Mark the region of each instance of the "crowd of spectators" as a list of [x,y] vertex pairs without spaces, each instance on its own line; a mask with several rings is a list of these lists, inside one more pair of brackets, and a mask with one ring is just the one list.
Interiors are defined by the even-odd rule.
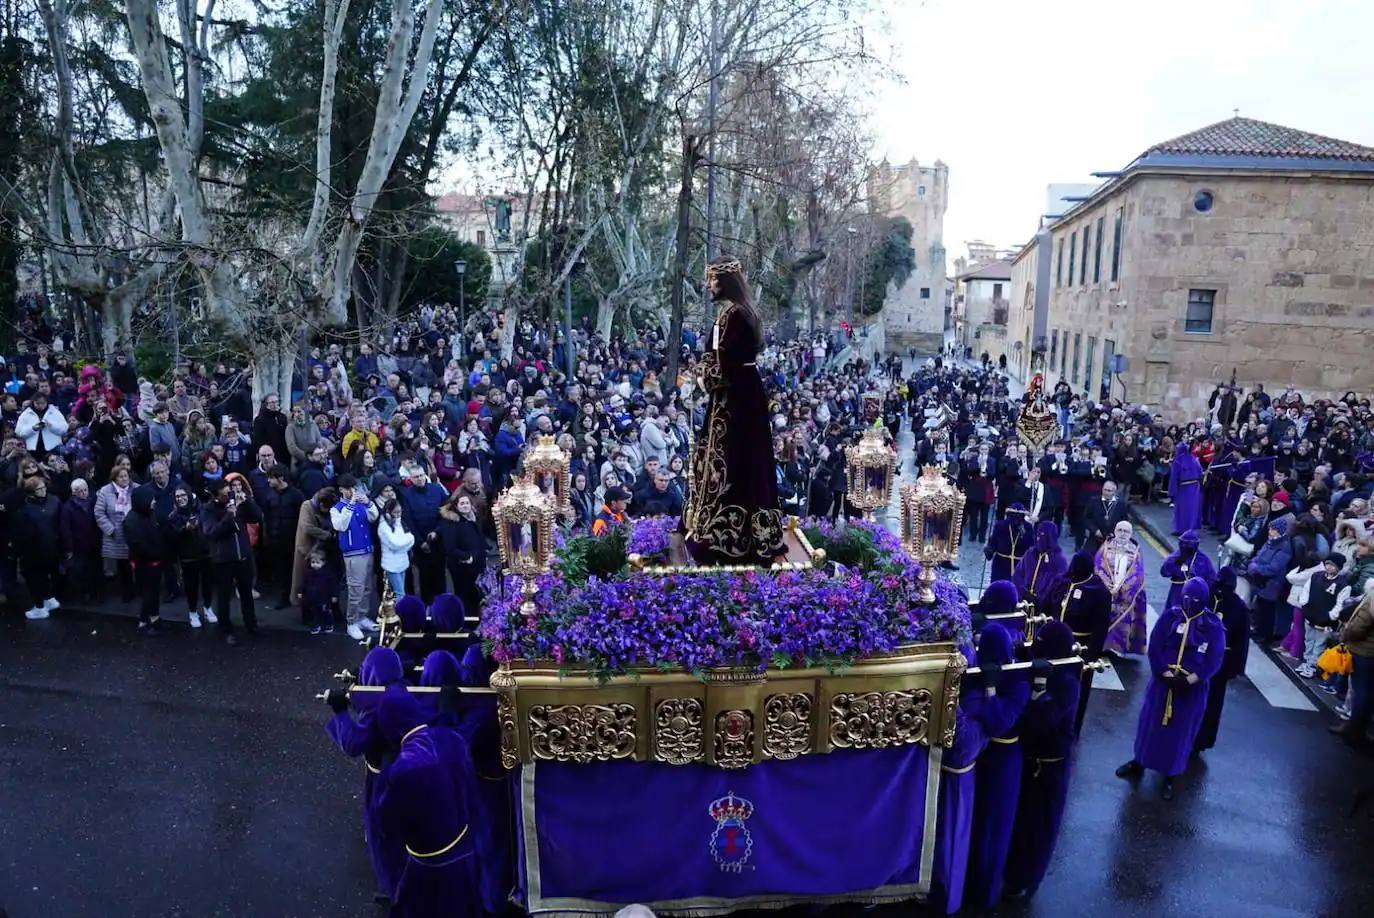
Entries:
[[[214,624],[233,642],[232,598],[247,633],[256,632],[256,601],[300,608],[301,622],[319,634],[342,628],[356,638],[369,630],[382,586],[428,600],[450,589],[474,611],[493,543],[491,502],[516,472],[533,437],[549,434],[573,457],[569,531],[590,530],[628,516],[678,515],[686,497],[688,456],[705,404],[692,373],[706,336],[685,330],[679,378],[668,380],[665,335],[655,328],[602,338],[586,322],[573,330],[571,377],[563,336],[524,316],[509,327],[501,311],[474,311],[462,328],[456,309],[424,307],[382,340],[320,340],[303,355],[289,404],[270,393],[254,405],[249,372],[227,364],[185,363],[166,379],[150,380],[122,353],[104,365],[76,360],[41,318],[28,323],[5,363],[0,454],[0,583],[11,607],[43,619],[65,602],[139,601],[141,629],[156,632],[166,604],[182,598],[190,627]],[[850,334],[769,340],[757,363],[769,393],[780,499],[785,513],[837,517],[845,510],[845,445],[865,426],[914,429],[916,465],[941,464],[967,495],[965,538],[979,542],[1014,503],[1072,535],[1076,548],[1097,549],[1133,501],[1170,501],[1172,466],[1185,454],[1201,468],[1208,524],[1226,545],[1218,562],[1236,566],[1252,606],[1257,639],[1298,638],[1287,646],[1316,674],[1315,656],[1356,608],[1374,571],[1374,415],[1367,397],[1309,401],[1291,387],[1277,395],[1218,384],[1205,416],[1182,421],[1117,399],[1096,399],[1061,383],[1045,397],[1060,429],[1042,454],[1028,454],[1014,432],[1023,401],[1010,396],[1006,376],[987,360],[837,359]],[[1312,586],[1327,561],[1340,561],[1341,599],[1325,622],[1301,618]],[[1219,520],[1217,489],[1241,491],[1233,519]],[[1358,636],[1350,642],[1359,675],[1374,649]]]

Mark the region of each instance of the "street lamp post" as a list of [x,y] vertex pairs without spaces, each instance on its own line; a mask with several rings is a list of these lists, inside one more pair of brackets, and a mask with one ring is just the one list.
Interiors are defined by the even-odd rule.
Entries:
[[459,282],[460,316],[460,351],[463,357],[467,357],[466,325],[465,302],[465,279],[467,264],[466,260],[455,260],[454,266]]
[[854,239],[858,230],[852,226],[848,226],[847,231],[849,242],[848,246],[846,292],[848,325],[853,329],[854,325],[853,280],[853,257]]
[[565,279],[564,286],[564,367],[567,378],[570,382],[573,377],[574,360],[572,338],[572,275],[583,268],[585,264],[584,258],[579,257]]

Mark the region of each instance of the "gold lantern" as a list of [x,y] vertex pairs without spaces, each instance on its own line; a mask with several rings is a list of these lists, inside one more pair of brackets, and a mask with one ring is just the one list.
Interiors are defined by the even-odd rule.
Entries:
[[906,549],[923,567],[920,601],[931,605],[936,601],[932,587],[935,579],[935,567],[939,564],[956,561],[965,504],[965,495],[949,481],[938,465],[923,466],[922,476],[916,483],[904,487],[901,492],[902,540]]
[[533,578],[547,571],[552,553],[554,524],[556,509],[553,497],[545,494],[527,473],[498,497],[493,508],[493,516],[496,522],[499,550],[504,569],[521,577],[525,600],[520,611],[529,616],[535,613],[533,598],[536,591]]
[[541,492],[553,497],[556,513],[565,514],[571,510],[571,479],[570,472],[571,456],[557,444],[556,438],[551,435],[538,435],[531,450],[525,455],[524,470]]
[[851,444],[845,448],[848,484],[846,496],[850,504],[863,512],[866,517],[888,504],[891,494],[893,477],[896,466],[896,454],[888,446],[885,439],[885,430],[881,428],[870,428],[864,432],[857,444]]

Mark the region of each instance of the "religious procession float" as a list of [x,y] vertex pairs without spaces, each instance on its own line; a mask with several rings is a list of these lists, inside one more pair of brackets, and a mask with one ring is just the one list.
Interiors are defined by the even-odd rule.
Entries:
[[[977,679],[968,663],[973,635],[966,593],[937,569],[957,556],[964,497],[934,466],[900,490],[900,536],[870,518],[890,503],[896,460],[881,430],[870,430],[847,449],[848,503],[864,516],[841,523],[791,518],[782,521],[783,552],[769,565],[697,563],[675,519],[630,520],[601,534],[564,537],[555,523],[569,501],[568,456],[545,437],[527,455],[523,475],[493,506],[503,570],[488,577],[488,593],[476,631],[419,630],[384,607],[380,640],[389,646],[480,647],[490,669],[489,686],[464,689],[463,702],[486,712],[493,747],[488,765],[476,748],[477,772],[505,805],[512,901],[531,914],[609,914],[630,903],[644,903],[659,913],[701,915],[798,903],[883,902],[928,897],[940,844],[968,847],[968,819],[941,828],[941,778],[955,742],[962,687]],[[1000,611],[1021,656],[1027,656],[1037,617],[1024,606]],[[366,687],[354,686],[354,705],[367,703]],[[1054,665],[1082,666],[1075,656]]]

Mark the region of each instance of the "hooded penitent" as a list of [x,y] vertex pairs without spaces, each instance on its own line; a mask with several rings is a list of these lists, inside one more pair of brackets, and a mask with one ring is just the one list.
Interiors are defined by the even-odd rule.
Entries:
[[1038,603],[1064,573],[1067,569],[1067,562],[1058,543],[1059,530],[1057,525],[1051,521],[1040,521],[1035,528],[1034,548],[1018,562],[1012,579],[1025,597]]
[[977,610],[978,614],[987,615],[1007,614],[1014,612],[1020,599],[1020,592],[1014,583],[1009,580],[996,580],[989,584],[979,600]]
[[1182,772],[1186,767],[1206,706],[1210,680],[1220,670],[1226,650],[1226,635],[1221,623],[1210,611],[1210,585],[1200,577],[1191,577],[1182,588],[1180,604],[1164,611],[1151,634],[1148,652],[1151,676],[1138,724],[1134,759],[1143,766],[1171,777]]
[[429,609],[430,620],[438,633],[450,633],[463,630],[464,618],[464,609],[461,600],[452,593],[443,593],[436,596],[432,602]]
[[1173,535],[1179,535],[1188,530],[1198,528],[1201,524],[1201,490],[1200,483],[1202,471],[1199,461],[1192,454],[1186,442],[1176,445],[1175,456],[1170,468],[1169,495],[1174,502]]
[[978,761],[965,897],[976,906],[990,907],[1000,901],[1004,884],[1004,873],[1020,791],[1023,762],[1019,733],[1019,722],[1030,694],[1029,673],[1024,670],[1002,673],[999,668],[1016,661],[1017,638],[999,623],[986,625],[979,633],[977,645],[978,662],[984,673],[984,699],[978,716],[990,741]]
[[992,580],[1010,580],[1017,564],[1030,549],[1031,535],[1030,526],[1026,518],[1024,505],[1018,502],[1011,505],[1003,519],[997,522],[984,550],[985,556],[990,562]]
[[396,756],[381,778],[378,805],[382,830],[401,845],[406,860],[392,899],[392,916],[499,913],[502,907],[497,884],[484,882],[492,866],[489,861],[499,849],[492,836],[492,815],[483,810],[477,780],[467,745],[458,731],[442,724],[427,725],[425,712],[408,698],[386,697],[377,709],[382,734],[396,746]]
[[1198,550],[1200,540],[1196,530],[1189,530],[1180,537],[1178,550],[1167,557],[1161,566],[1161,575],[1170,578],[1171,586],[1165,605],[1166,609],[1180,602],[1183,586],[1190,577],[1196,576],[1208,581],[1209,588],[1216,576],[1216,569],[1212,561],[1205,553]]
[[[336,714],[326,726],[326,733],[347,756],[363,758],[366,770],[363,803],[364,833],[379,892],[388,897],[392,896],[404,865],[404,849],[393,839],[388,839],[381,827],[377,808],[378,778],[391,756],[389,746],[381,732],[376,715],[381,699],[373,704],[360,708],[356,719],[346,711]],[[386,686],[383,699],[393,696],[410,704],[409,694],[405,687],[403,666],[400,656],[390,647],[377,647],[368,652],[359,668],[359,683],[368,686]]]
[[1249,608],[1236,594],[1237,576],[1234,570],[1228,566],[1219,571],[1211,596],[1211,613],[1221,624],[1226,636],[1226,651],[1221,667],[1212,679],[1208,689],[1207,704],[1194,744],[1195,751],[1209,749],[1215,745],[1229,680],[1244,673],[1248,657],[1250,625]]
[[[1080,678],[1077,666],[1067,665],[1054,668],[1046,677],[1043,687],[1027,704],[1020,723],[1020,742],[1024,759],[1023,778],[1005,874],[1005,889],[1014,894],[1033,894],[1043,879],[1053,855],[1062,820],[1069,782],[1069,757],[1073,741],[1073,720],[1078,701]],[[1069,628],[1056,620],[1041,625],[1033,644],[1036,659],[1059,659],[1071,655],[1074,640]]]

